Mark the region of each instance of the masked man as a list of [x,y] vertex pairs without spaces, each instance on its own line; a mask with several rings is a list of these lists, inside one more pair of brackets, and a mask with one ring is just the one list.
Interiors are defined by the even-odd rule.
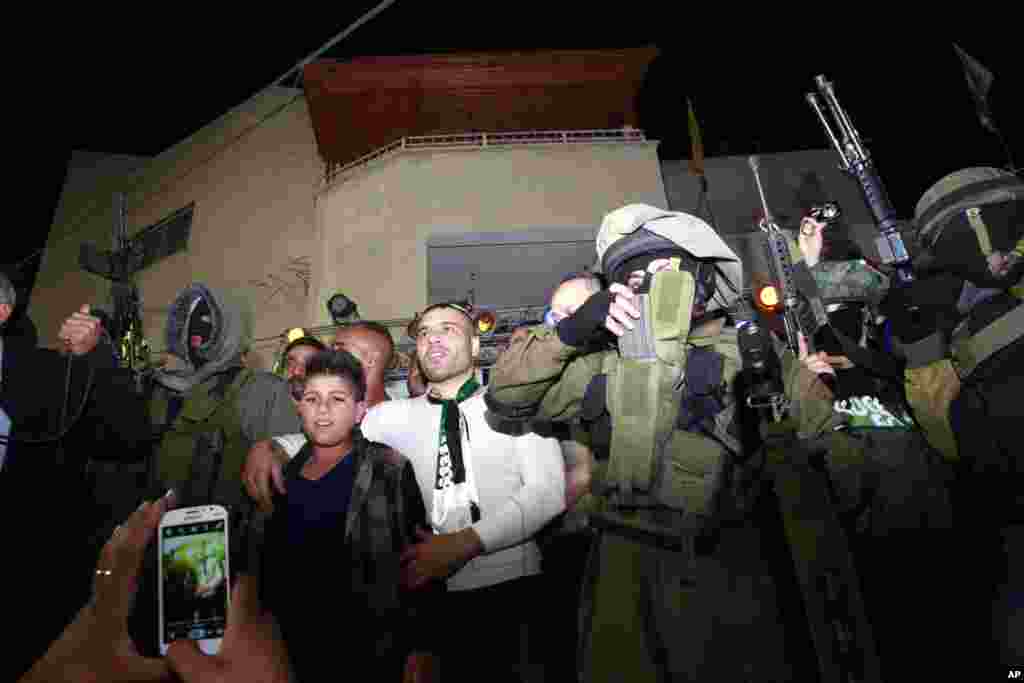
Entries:
[[[172,486],[178,493],[182,505],[221,504],[229,510],[231,567],[242,571],[254,565],[250,556],[259,550],[260,532],[252,523],[251,506],[241,484],[241,469],[252,442],[296,431],[300,425],[284,380],[271,374],[246,368],[242,359],[251,342],[250,323],[241,304],[225,293],[219,293],[198,282],[180,292],[169,309],[166,330],[166,348],[172,361],[154,373],[149,402],[150,415],[156,434],[155,463],[150,469],[150,488],[161,492]],[[142,648],[155,653],[156,617],[150,613],[156,601],[136,600],[137,611],[132,620],[136,638]],[[139,590],[148,595],[155,590],[155,554],[148,560],[154,569],[144,573]]]
[[161,487],[174,486],[186,505],[210,502],[228,505],[235,525],[243,523],[249,507],[239,476],[249,449],[253,442],[297,430],[298,421],[284,381],[269,373],[254,371],[245,367],[241,358],[251,342],[249,323],[241,305],[226,294],[217,293],[197,282],[180,292],[169,310],[166,332],[166,350],[183,365],[173,369],[166,367],[155,374],[156,387],[151,405],[153,424],[164,433],[157,454],[156,473]]
[[[609,680],[624,676],[636,681],[685,677],[698,657],[680,645],[682,604],[693,580],[693,546],[698,535],[710,530],[709,522],[722,508],[717,484],[739,446],[729,385],[739,366],[735,343],[722,334],[725,311],[737,297],[742,284],[742,266],[737,256],[705,221],[690,215],[634,203],[607,214],[597,237],[597,253],[610,288],[595,295],[554,326],[537,326],[511,344],[494,366],[487,396],[488,408],[502,419],[569,421],[578,416],[610,425],[610,431],[609,460],[597,467],[590,486],[600,502],[590,522],[602,531],[592,553],[585,588],[581,656],[583,680]],[[618,350],[594,351],[594,341],[608,330],[618,337]]]
[[[839,521],[844,525],[857,564],[858,584],[864,591],[863,602],[874,630],[870,648],[877,643],[883,673],[894,677],[902,660],[884,645],[900,640],[900,634],[910,629],[930,635],[919,640],[931,650],[951,631],[953,624],[934,617],[923,624],[918,615],[927,612],[938,583],[952,580],[949,571],[936,571],[933,558],[951,544],[952,514],[949,488],[954,472],[926,439],[904,394],[904,362],[888,353],[878,306],[889,290],[889,278],[861,260],[820,260],[823,224],[805,217],[800,229],[799,250],[814,277],[829,323],[813,336],[817,353],[808,353],[806,341],[801,338],[799,353],[781,352],[790,413],[800,442],[814,453],[808,468],[825,474]],[[793,545],[797,568],[841,565],[840,557],[806,552],[806,546]],[[938,664],[942,659],[904,643],[901,654],[908,664],[919,667],[922,660]],[[785,509],[807,508],[806,501],[782,500]],[[890,607],[897,598],[904,608],[894,615]],[[862,654],[867,646],[858,640],[851,649]],[[854,639],[870,637],[854,628]],[[780,487],[780,499],[788,495],[789,487]],[[803,487],[799,495],[810,498]]]
[[[971,565],[992,568],[990,575],[978,577],[973,583],[990,587],[976,603],[984,605],[995,592],[993,613],[976,616],[980,624],[996,624],[990,637],[988,628],[976,629],[983,647],[994,641],[999,647],[990,658],[1010,663],[1024,658],[1024,639],[1021,635],[1024,551],[1024,461],[1021,455],[1019,425],[1024,412],[1019,401],[1024,387],[1024,213],[1024,179],[1019,175],[994,167],[970,167],[945,175],[923,194],[915,209],[916,237],[921,250],[913,265],[922,278],[936,279],[934,271],[963,279],[963,288],[954,292],[947,305],[956,309],[956,322],[908,345],[908,388],[912,399],[932,409],[926,413],[935,431],[947,437],[944,452],[962,471],[958,520],[968,531],[965,537],[974,556],[989,556],[990,561],[976,560]],[[906,309],[906,297],[893,296],[893,309]]]

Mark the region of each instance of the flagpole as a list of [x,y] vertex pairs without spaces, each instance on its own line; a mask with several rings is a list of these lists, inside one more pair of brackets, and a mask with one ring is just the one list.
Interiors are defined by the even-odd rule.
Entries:
[[717,232],[717,222],[714,216],[713,211],[712,204],[708,190],[708,182],[705,175],[700,175],[700,182],[704,199],[704,203],[706,206],[709,219],[709,223]]
[[1016,174],[1018,170],[1014,161],[1011,149],[1006,139],[999,128],[997,126],[995,132],[999,140],[1002,147],[1008,163],[1008,170],[1012,173]]
[[696,204],[696,214],[703,219],[703,208],[706,206],[710,224],[714,227],[715,221],[708,190],[708,183],[704,161],[704,151],[700,127],[691,98],[687,97],[688,128],[691,144],[691,159],[689,164],[691,173],[697,177],[699,184],[699,192]]

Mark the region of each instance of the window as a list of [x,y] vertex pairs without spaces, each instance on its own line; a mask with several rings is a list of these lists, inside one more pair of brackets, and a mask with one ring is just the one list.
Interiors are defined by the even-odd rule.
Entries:
[[137,269],[141,270],[187,248],[195,205],[192,203],[158,222],[145,228],[130,239],[130,250],[136,254],[137,262]]

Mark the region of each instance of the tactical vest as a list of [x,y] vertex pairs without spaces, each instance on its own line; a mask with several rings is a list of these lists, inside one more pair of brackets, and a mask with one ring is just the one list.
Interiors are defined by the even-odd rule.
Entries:
[[905,373],[905,385],[907,398],[914,410],[915,416],[930,444],[940,452],[947,461],[954,462],[960,458],[949,416],[950,405],[959,394],[963,382],[987,359],[1019,338],[1024,334],[1024,303],[1010,310],[973,335],[969,334],[966,321],[958,327],[948,348],[943,345],[932,350],[919,359],[911,358]]
[[[239,405],[241,391],[254,375],[251,369],[239,368],[234,377],[225,378],[223,373],[210,378],[187,393],[180,411],[164,434],[157,452],[157,474],[164,484],[178,486],[186,485],[193,491],[209,491],[209,498],[219,498],[213,491],[227,492],[231,500],[217,502],[235,502],[235,488],[241,489],[241,471],[251,445],[242,432]],[[169,406],[169,394],[165,391],[155,391],[151,405],[153,422],[157,426],[166,424]]]
[[[662,271],[654,277],[650,293],[638,295],[633,301],[643,313],[635,328],[619,338],[619,354],[607,353],[602,371],[607,377],[606,405],[612,420],[610,454],[605,485],[610,488],[610,503],[619,508],[662,506],[699,515],[708,514],[722,461],[723,445],[692,427],[706,418],[716,419],[715,433],[725,432],[717,421],[721,405],[701,402],[702,395],[682,409],[686,399],[723,389],[722,378],[734,375],[738,365],[738,352],[722,354],[715,339],[691,339],[691,316],[695,287],[693,276],[685,271]],[[703,381],[698,393],[688,386],[687,360],[695,351],[710,354],[720,363]]]

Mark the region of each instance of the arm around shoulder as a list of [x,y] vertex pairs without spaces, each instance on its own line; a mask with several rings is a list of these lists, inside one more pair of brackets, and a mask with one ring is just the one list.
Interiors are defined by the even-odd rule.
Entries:
[[302,429],[297,412],[289,394],[287,383],[271,373],[256,371],[241,390],[239,397],[239,412],[241,419],[243,432],[252,442],[265,440],[277,435],[298,433]]
[[[412,652],[437,654],[441,648],[434,628],[439,621],[446,584],[441,580],[434,580],[417,589],[402,591],[400,595],[403,607],[403,627],[407,644]],[[424,501],[411,463],[403,456],[392,449],[388,449],[401,471],[398,482],[403,518],[399,520],[397,525],[405,535],[400,544],[402,552],[417,541],[417,531],[430,529]]]

